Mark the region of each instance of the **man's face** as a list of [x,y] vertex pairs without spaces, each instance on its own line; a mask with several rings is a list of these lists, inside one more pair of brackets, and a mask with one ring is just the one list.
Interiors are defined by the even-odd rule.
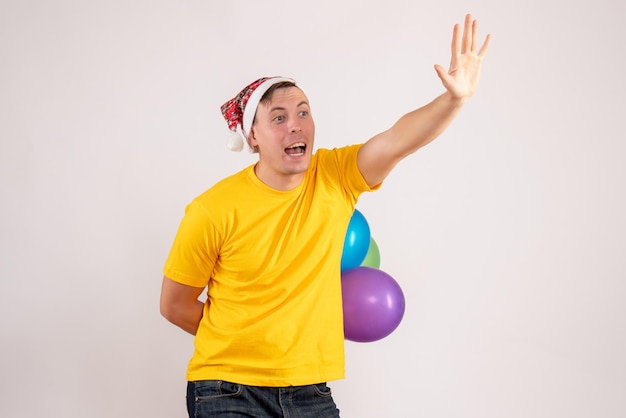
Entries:
[[295,87],[280,88],[274,92],[271,101],[266,104],[260,103],[257,109],[255,120],[249,137],[250,145],[258,147],[259,151],[259,161],[256,167],[257,176],[265,183],[277,189],[288,189],[296,186],[302,179],[309,165],[313,149],[315,128],[307,98],[299,88]]

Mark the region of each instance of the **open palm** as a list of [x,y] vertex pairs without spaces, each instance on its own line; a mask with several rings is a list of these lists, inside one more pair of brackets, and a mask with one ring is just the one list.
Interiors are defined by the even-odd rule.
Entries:
[[474,94],[479,82],[482,60],[486,54],[492,37],[489,34],[478,51],[477,32],[478,26],[477,21],[472,19],[472,17],[469,13],[465,18],[463,33],[461,34],[460,24],[456,24],[453,29],[452,52],[450,66],[447,71],[440,65],[435,65],[435,69],[444,86],[453,97],[461,99],[470,97]]

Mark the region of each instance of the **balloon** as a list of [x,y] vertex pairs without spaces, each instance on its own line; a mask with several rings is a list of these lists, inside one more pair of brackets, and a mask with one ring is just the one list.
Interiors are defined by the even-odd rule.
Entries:
[[344,241],[341,263],[341,271],[360,266],[361,262],[365,259],[369,248],[370,240],[370,229],[367,221],[361,212],[355,209],[351,218]]
[[382,339],[394,331],[401,321],[405,310],[405,301],[403,293],[397,282],[388,274],[380,270],[370,267],[361,266],[342,272],[341,281],[343,296],[344,333],[346,339],[357,342],[370,342]]
[[361,264],[361,266],[365,266],[369,267],[378,268],[380,267],[380,254],[378,246],[374,239],[370,236],[370,242],[368,251],[365,258]]

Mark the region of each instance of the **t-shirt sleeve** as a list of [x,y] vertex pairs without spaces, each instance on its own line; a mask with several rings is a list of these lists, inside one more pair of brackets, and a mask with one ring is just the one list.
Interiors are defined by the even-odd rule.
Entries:
[[181,222],[168,257],[164,267],[164,275],[173,280],[186,285],[197,287],[203,287],[207,285],[217,259],[219,248],[219,234],[204,207],[198,202],[194,201],[187,206],[185,214]]
[[358,168],[357,159],[358,152],[362,145],[362,143],[332,150],[336,155],[341,181],[345,188],[347,193],[350,194],[354,202],[358,199],[359,195],[364,192],[374,191],[379,189],[382,183],[372,187],[369,186]]

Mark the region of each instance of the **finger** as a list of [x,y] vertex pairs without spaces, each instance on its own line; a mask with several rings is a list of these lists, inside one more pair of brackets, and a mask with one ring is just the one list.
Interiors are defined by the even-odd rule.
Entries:
[[471,50],[472,32],[471,34],[472,20],[471,14],[467,14],[465,18],[463,33],[463,42],[462,46],[461,53],[465,53]]
[[455,24],[453,29],[453,33],[451,49],[453,60],[457,55],[461,54],[462,42],[460,35],[460,26],[459,24]]
[[478,28],[478,22],[479,21],[475,20],[472,23],[472,32],[471,49],[471,53],[475,53],[478,44],[477,40]]
[[478,53],[478,57],[481,58],[483,58],[486,54],[489,48],[491,41],[491,36],[492,35],[488,34],[485,40]]
[[445,69],[445,68],[438,64],[437,63],[434,67],[438,76],[444,85],[445,86],[448,84],[450,76],[449,75]]

